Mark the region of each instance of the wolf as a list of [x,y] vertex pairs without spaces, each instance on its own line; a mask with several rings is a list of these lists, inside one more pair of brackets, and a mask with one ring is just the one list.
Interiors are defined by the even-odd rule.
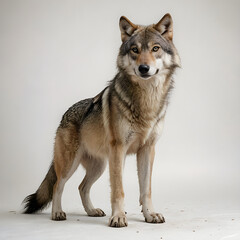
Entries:
[[90,197],[90,190],[93,184],[102,174],[109,162],[112,214],[109,220],[109,227],[124,227],[128,225],[126,214],[124,210],[124,193],[122,179],[123,167],[126,156],[130,154],[136,154],[140,193],[139,199],[145,221],[149,223],[161,223],[165,222],[163,215],[154,211],[151,195],[151,178],[155,152],[155,145],[162,132],[166,111],[168,106],[170,93],[173,87],[173,75],[176,68],[180,66],[180,57],[173,43],[173,22],[170,14],[165,14],[157,24],[145,26],[135,24],[125,17],[121,17],[119,23],[122,42],[117,59],[118,71],[114,79],[110,81],[106,88],[94,97],[80,101],[69,108],[63,116],[56,133],[53,160],[46,176],[35,193],[26,197],[24,201],[25,213],[33,213],[44,209],[52,200],[52,220],[66,220],[66,215],[61,206],[61,199],[64,186],[80,164],[85,168],[86,174],[79,187],[80,196],[86,213],[90,216],[102,217],[106,214],[100,209],[93,206]]

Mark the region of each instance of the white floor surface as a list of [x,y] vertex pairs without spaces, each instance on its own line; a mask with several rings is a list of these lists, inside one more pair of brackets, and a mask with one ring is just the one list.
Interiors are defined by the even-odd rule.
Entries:
[[31,215],[26,215],[15,211],[3,212],[0,213],[0,240],[4,239],[33,240],[37,239],[41,240],[48,239],[72,239],[85,239],[89,240],[94,239],[139,239],[188,240],[222,240],[226,239],[233,240],[240,240],[240,210],[239,205],[223,204],[217,204],[212,203],[202,205],[191,203],[193,204],[182,204],[176,205],[172,204],[164,208],[162,212],[166,219],[166,223],[162,224],[148,224],[143,221],[143,216],[135,209],[127,214],[129,226],[126,228],[117,229],[108,227],[107,225],[110,212],[106,212],[108,216],[100,218],[89,217],[83,212],[78,213],[77,212],[67,214],[67,221],[55,222],[50,220],[50,209],[43,213]]

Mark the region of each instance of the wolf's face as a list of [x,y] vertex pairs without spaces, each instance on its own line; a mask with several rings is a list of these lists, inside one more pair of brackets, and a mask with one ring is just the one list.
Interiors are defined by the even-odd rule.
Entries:
[[175,67],[180,66],[180,60],[177,51],[174,46],[172,42],[172,38],[173,34],[172,29],[172,20],[170,15],[167,14],[156,24],[144,27],[136,25],[130,22],[127,18],[123,17],[120,20],[120,27],[122,40],[123,42],[120,48],[118,59],[118,66],[120,70],[124,70],[131,76],[136,76],[141,79],[145,79],[146,80],[158,75],[165,74],[171,69]]

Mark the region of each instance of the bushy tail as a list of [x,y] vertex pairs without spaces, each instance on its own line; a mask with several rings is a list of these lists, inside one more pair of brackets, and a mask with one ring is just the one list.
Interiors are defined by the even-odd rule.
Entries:
[[53,187],[57,180],[56,174],[53,163],[52,163],[47,174],[44,179],[37,191],[35,193],[28,196],[24,199],[23,203],[25,204],[24,209],[24,213],[28,214],[43,210],[44,208],[48,206],[48,204],[52,201],[53,191]]

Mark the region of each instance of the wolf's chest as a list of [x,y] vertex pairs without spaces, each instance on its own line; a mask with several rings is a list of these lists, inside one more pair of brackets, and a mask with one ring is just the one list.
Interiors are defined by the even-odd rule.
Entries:
[[130,128],[126,136],[126,143],[128,147],[128,154],[133,154],[137,152],[139,148],[145,144],[151,139],[154,134],[154,125],[146,129],[134,129]]
[[138,150],[140,148],[147,143],[147,144],[151,144],[157,140],[161,133],[162,127],[162,121],[161,121],[164,117],[166,111],[165,107],[157,117],[153,119],[148,121],[147,124],[138,124],[136,123],[128,126],[128,131],[127,131],[125,136],[126,144],[129,146],[128,151],[129,154],[136,153]]

